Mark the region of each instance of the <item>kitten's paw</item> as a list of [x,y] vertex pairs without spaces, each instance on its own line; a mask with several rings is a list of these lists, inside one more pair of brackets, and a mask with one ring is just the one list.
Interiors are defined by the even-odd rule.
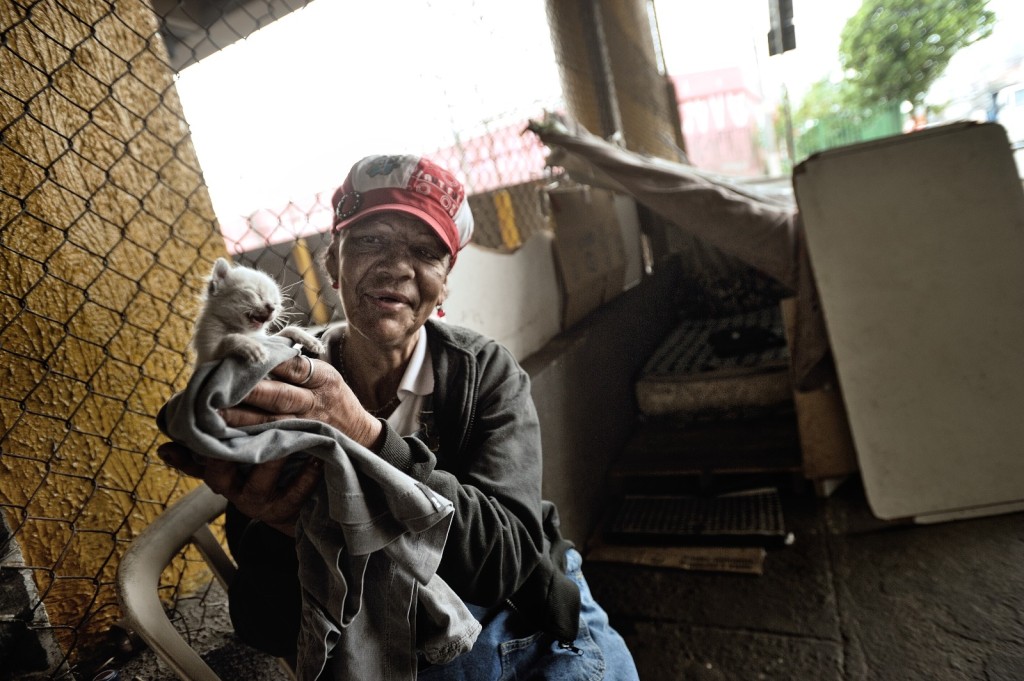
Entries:
[[246,343],[235,348],[233,354],[245,362],[252,364],[260,364],[266,361],[269,356],[267,351],[258,343]]
[[325,353],[327,347],[322,342],[312,337],[308,342],[302,343],[303,347],[308,351],[317,355],[321,355]]
[[289,326],[281,330],[278,335],[288,338],[302,347],[309,352],[321,355],[324,353],[326,348],[322,342],[307,332],[297,327]]
[[252,345],[250,346],[240,347],[236,353],[243,360],[252,365],[260,365],[264,363],[269,356],[261,345]]
[[247,363],[253,364],[262,363],[269,358],[269,353],[258,340],[243,334],[232,333],[223,337],[217,347],[216,356],[221,357],[234,356]]

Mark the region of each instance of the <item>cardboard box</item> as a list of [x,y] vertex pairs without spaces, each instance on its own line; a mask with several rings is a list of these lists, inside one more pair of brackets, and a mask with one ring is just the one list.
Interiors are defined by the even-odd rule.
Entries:
[[473,238],[473,245],[505,253],[516,252],[535,234],[550,230],[550,220],[544,209],[544,181],[536,180],[528,182],[504,187],[470,195],[466,198],[472,211],[476,227]]
[[579,321],[592,311],[624,290],[626,267],[623,239],[613,192],[585,186],[549,189],[548,194],[555,240],[553,246],[562,294],[562,328],[566,329]]
[[624,249],[623,253],[625,262],[624,279],[624,290],[628,290],[639,284],[643,278],[646,267],[644,259],[639,215],[636,200],[630,196],[621,194],[614,194],[614,202],[616,213],[620,228]]
[[[802,455],[802,473],[805,478],[815,482],[841,478],[858,471],[857,459],[849,423],[837,379],[817,389],[808,391],[794,390],[793,395]],[[795,333],[796,303],[794,297],[780,301],[787,338],[791,340]],[[827,496],[827,486],[818,486],[819,495]]]
[[1024,194],[1005,129],[996,124],[964,122],[944,125],[816,153],[793,169],[793,183],[850,428],[866,496],[875,517],[885,520],[912,518],[921,524],[1024,510],[1024,418],[1024,362],[1019,360],[1024,341],[1024,271],[1020,264],[1024,246]]

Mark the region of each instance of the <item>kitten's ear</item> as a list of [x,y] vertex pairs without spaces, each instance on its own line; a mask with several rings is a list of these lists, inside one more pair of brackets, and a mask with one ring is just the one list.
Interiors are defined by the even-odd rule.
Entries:
[[219,257],[215,262],[208,285],[208,292],[213,295],[220,288],[227,276],[230,270],[230,265],[226,259]]

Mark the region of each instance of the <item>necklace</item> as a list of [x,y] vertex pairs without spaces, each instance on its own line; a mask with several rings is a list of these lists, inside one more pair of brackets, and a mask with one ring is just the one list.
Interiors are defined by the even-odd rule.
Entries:
[[[400,397],[397,393],[385,404],[375,409],[368,408],[364,405],[364,409],[370,414],[375,417],[386,417],[391,414],[401,401]],[[337,354],[340,373],[343,379],[351,388],[352,384],[346,372],[344,358],[343,354],[346,335],[342,333]]]
[[364,407],[368,413],[375,417],[382,417],[387,418],[401,402],[399,395],[397,394],[382,407],[376,409],[372,409]]

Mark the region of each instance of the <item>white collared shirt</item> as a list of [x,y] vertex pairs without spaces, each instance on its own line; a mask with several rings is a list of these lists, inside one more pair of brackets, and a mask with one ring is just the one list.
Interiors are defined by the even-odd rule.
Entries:
[[427,343],[427,329],[424,325],[420,331],[417,342],[397,390],[400,403],[386,420],[400,436],[412,435],[420,429],[420,414],[424,398],[434,391],[434,380],[431,355]]
[[[426,338],[427,330],[425,325],[418,336],[417,342],[397,389],[399,404],[386,420],[400,436],[412,435],[420,429],[420,415],[425,397],[431,395],[434,389],[434,381],[432,361]],[[336,334],[343,334],[347,332],[347,325],[340,325],[325,333],[323,339],[329,348],[326,359],[336,366],[340,366],[340,359],[333,357],[333,344],[330,339]]]

